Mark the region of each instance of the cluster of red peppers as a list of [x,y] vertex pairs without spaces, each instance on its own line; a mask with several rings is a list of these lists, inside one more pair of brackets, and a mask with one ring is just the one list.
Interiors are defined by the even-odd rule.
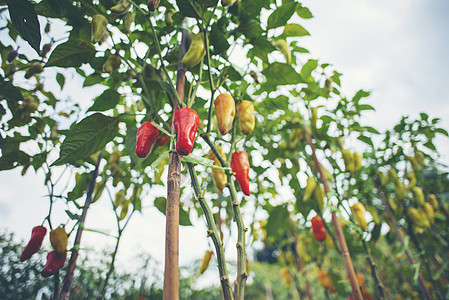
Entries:
[[[53,275],[64,266],[66,260],[67,254],[67,234],[62,226],[50,231],[50,241],[52,246],[54,250],[47,254],[47,261],[41,273],[42,277],[48,277]],[[32,231],[32,235],[28,243],[24,249],[20,257],[21,262],[25,261],[31,258],[35,253],[39,251],[42,245],[44,237],[45,237],[47,230],[44,226],[35,226]]]

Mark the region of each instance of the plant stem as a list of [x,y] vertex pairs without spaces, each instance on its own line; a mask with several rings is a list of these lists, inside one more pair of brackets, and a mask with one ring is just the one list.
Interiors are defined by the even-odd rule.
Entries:
[[[350,255],[346,242],[339,219],[338,218],[336,212],[332,212],[332,223],[335,230],[338,243],[340,247],[340,253],[342,257],[347,272],[347,276],[350,282],[352,291],[354,296],[355,300],[362,300],[363,298],[356,276]],[[330,191],[327,180],[325,177],[323,170],[316,155],[315,147],[309,134],[310,130],[307,128],[305,129],[307,141],[312,150],[312,155],[318,171],[320,175],[320,179],[324,187],[325,192],[327,195]]]
[[363,236],[361,236],[362,243],[367,256],[366,259],[369,265],[371,270],[371,274],[375,282],[379,298],[380,299],[385,299],[385,297],[384,288],[379,279],[377,275],[375,264],[372,259],[371,254],[366,242],[363,238]]
[[228,275],[225,258],[222,239],[220,238],[220,234],[215,223],[214,219],[213,214],[205,199],[203,194],[201,192],[200,188],[194,167],[193,163],[187,163],[187,165],[195,195],[199,202],[205,216],[207,224],[208,230],[208,235],[212,240],[215,246],[221,285],[224,299],[228,300],[232,300],[233,298],[231,286]]
[[84,229],[84,225],[88,209],[92,201],[92,196],[95,186],[98,173],[99,167],[100,162],[103,156],[103,150],[98,156],[94,171],[90,180],[85,202],[81,216],[79,220],[79,224],[75,238],[74,244],[68,266],[67,267],[67,272],[64,280],[62,289],[61,293],[59,297],[60,300],[68,300],[70,296],[71,288],[73,280],[75,267],[76,267],[76,262],[79,252],[79,247],[81,240],[82,233]]

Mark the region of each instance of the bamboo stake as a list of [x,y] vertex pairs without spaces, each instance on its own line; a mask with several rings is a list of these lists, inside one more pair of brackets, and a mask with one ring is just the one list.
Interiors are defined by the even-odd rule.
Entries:
[[[171,151],[169,158],[169,164],[167,186],[166,228],[165,261],[163,300],[179,300],[179,203],[180,195],[181,173],[181,163],[180,158],[176,151]],[[177,73],[176,90],[181,103],[183,101],[185,81],[186,66],[179,62]],[[181,48],[179,58],[180,62],[187,49],[187,31],[183,28],[182,33]],[[173,112],[179,108],[178,103],[173,100]],[[172,129],[172,134],[175,134],[174,125]],[[174,144],[170,147],[174,150]]]

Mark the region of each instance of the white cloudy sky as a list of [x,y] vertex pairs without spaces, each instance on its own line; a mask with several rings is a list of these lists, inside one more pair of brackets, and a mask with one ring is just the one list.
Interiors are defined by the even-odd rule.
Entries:
[[[390,1],[384,0],[372,1],[364,0],[305,0],[304,4],[310,8],[316,18],[303,21],[302,25],[308,29],[312,36],[303,40],[304,46],[323,62],[331,63],[342,74],[343,92],[349,96],[361,88],[373,91],[369,101],[378,111],[367,115],[366,121],[381,129],[389,128],[405,114],[417,118],[419,112],[424,111],[435,117],[442,117],[444,128],[449,129],[449,103],[447,70],[449,70],[449,20],[447,16],[449,4],[446,0],[425,1],[419,0]],[[28,239],[32,227],[40,223],[47,211],[46,191],[43,187],[42,173],[37,176],[30,172],[24,177],[20,177],[20,170],[0,172],[0,228],[7,228],[17,234],[17,238]],[[144,212],[146,218],[135,216],[125,234],[119,262],[124,262],[137,253],[146,251],[162,262],[164,254],[164,224],[163,217],[155,208],[147,207]],[[208,247],[204,223],[201,219],[197,227],[181,228],[180,240],[181,264],[186,264],[194,259],[199,259]],[[110,208],[106,202],[94,206],[87,216],[87,227],[102,229],[110,228],[111,224],[104,224],[104,220],[113,220],[109,212]],[[112,240],[87,232],[83,237],[83,248],[101,249],[104,244],[112,244]],[[439,138],[437,145],[443,154],[449,152],[448,139]],[[228,247],[230,254],[234,253],[234,247]],[[64,206],[55,207],[63,213]],[[233,246],[234,241],[230,241],[228,245]]]

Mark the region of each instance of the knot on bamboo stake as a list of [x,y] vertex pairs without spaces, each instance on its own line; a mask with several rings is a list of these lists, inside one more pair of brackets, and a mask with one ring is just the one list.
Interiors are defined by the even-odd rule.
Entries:
[[238,249],[242,249],[243,247],[241,243],[239,242],[237,243],[236,244],[236,248]]
[[213,233],[211,230],[207,230],[207,237],[210,237]]

